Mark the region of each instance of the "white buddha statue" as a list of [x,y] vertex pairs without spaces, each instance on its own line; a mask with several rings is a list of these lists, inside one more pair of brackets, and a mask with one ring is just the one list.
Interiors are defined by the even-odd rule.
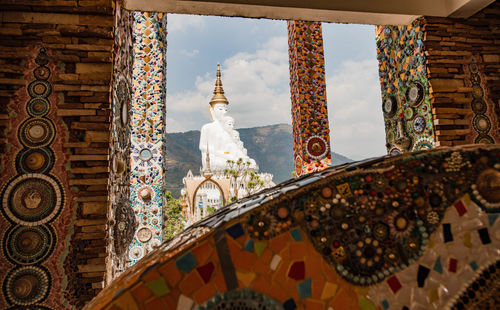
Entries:
[[[240,157],[246,162],[250,162],[249,169],[258,169],[255,161],[246,155],[246,149],[244,149],[243,144],[239,139],[239,135],[234,129],[234,120],[231,116],[226,116],[227,111],[228,101],[224,94],[221,79],[220,66],[218,63],[217,72],[217,77],[214,94],[209,104],[209,110],[212,122],[202,126],[201,131],[199,148],[201,152],[202,158],[206,158],[207,151],[208,149],[210,161],[210,169],[213,171],[222,171],[227,168],[227,160],[237,161]],[[203,161],[203,170],[207,169],[206,162]],[[235,131],[237,134],[237,141],[236,138]]]

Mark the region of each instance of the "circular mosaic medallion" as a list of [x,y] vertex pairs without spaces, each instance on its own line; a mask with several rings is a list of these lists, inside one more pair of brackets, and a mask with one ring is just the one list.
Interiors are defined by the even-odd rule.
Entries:
[[146,227],[141,227],[137,232],[137,237],[139,241],[145,243],[149,241],[152,237],[152,232],[150,228]]
[[475,130],[479,132],[486,133],[491,129],[491,123],[488,117],[484,115],[480,114],[479,114],[475,116],[473,120],[473,126]]
[[33,73],[34,73],[35,78],[39,80],[47,80],[50,76],[50,72],[49,68],[44,66],[40,66],[35,69]]
[[469,68],[471,72],[471,73],[476,74],[479,72],[479,68],[477,64],[475,63],[471,63],[473,64],[469,64]]
[[424,86],[419,82],[413,82],[408,88],[406,93],[406,97],[408,102],[411,106],[417,106],[421,103],[424,96]]
[[48,296],[51,283],[50,273],[43,267],[39,266],[26,266],[11,270],[6,277],[3,284],[3,290],[8,303],[14,304],[20,306],[26,306],[41,302]]
[[397,101],[395,97],[393,96],[388,96],[383,103],[383,112],[385,113],[386,117],[392,117],[396,114],[397,108]]
[[481,135],[477,137],[474,142],[476,144],[495,144],[495,142],[491,136],[487,135]]
[[35,59],[35,63],[39,65],[40,66],[44,66],[48,64],[49,60],[49,58],[46,52],[46,49],[42,47],[39,52],[36,58]]
[[473,85],[472,90],[472,94],[474,98],[482,98],[484,93],[483,94],[483,90],[481,86],[476,84],[477,85]]
[[426,121],[424,117],[422,116],[417,116],[413,121],[413,130],[416,131],[414,132],[419,134],[423,132],[425,132],[424,131],[426,127]]
[[390,155],[397,155],[401,154],[401,151],[397,148],[392,148],[389,152]]
[[135,260],[137,260],[143,257],[144,253],[144,249],[143,248],[138,246],[135,246],[130,249],[129,254],[130,259]]
[[225,292],[220,295],[215,295],[215,296],[197,309],[202,310],[209,309],[218,310],[226,309],[243,310],[284,310],[283,305],[279,302],[267,296],[255,291],[248,289],[243,289],[239,290],[236,290]]
[[29,226],[33,226],[46,223],[54,219],[59,213],[63,207],[64,199],[62,186],[54,177],[41,174],[25,174],[17,177],[9,182],[1,194],[2,210],[8,219],[18,224]]
[[313,136],[308,139],[306,143],[306,149],[309,156],[313,158],[322,158],[327,152],[327,145],[326,141],[322,138],[318,136]]
[[54,248],[56,241],[56,236],[51,226],[41,225],[32,227],[16,225],[10,228],[6,233],[3,241],[6,252],[6,257],[15,264],[35,264],[40,262],[50,255]]
[[39,80],[31,82],[28,86],[28,92],[31,97],[48,97],[52,91],[50,83],[46,81],[40,80]]
[[35,149],[24,149],[16,155],[16,167],[19,173],[46,173],[52,169],[54,162],[54,155],[52,150],[48,148],[39,148]]
[[35,119],[29,119],[22,123],[19,129],[18,133],[20,141],[22,144],[28,147],[42,147],[47,145],[51,143],[55,136],[55,131],[54,124],[50,120],[43,118],[39,118]]
[[481,99],[473,99],[471,103],[471,107],[474,112],[479,114],[483,114],[484,113],[487,111],[487,106],[485,102]]
[[414,111],[412,107],[407,107],[404,111],[404,115],[405,119],[410,120],[414,117]]
[[430,140],[423,138],[424,139],[420,139],[415,143],[414,150],[417,151],[424,150],[428,150],[433,148],[433,144]]
[[38,98],[31,99],[26,106],[28,114],[31,116],[38,117],[44,116],[48,113],[50,108],[50,105],[49,101],[45,98],[38,97]]
[[150,149],[145,148],[141,150],[140,150],[139,154],[139,158],[144,161],[148,161],[152,159],[153,155]]

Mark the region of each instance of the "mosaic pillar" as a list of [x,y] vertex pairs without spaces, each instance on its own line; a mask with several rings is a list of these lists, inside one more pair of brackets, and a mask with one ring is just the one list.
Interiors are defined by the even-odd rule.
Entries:
[[418,21],[413,24],[406,26],[379,26],[376,31],[377,53],[379,64],[379,73],[381,88],[386,135],[386,146],[389,153],[394,155],[403,152],[430,149],[435,146],[435,137],[430,97],[429,92],[430,87],[427,75],[426,58],[424,52],[423,40],[424,34]]
[[129,265],[132,265],[148,253],[161,244],[163,232],[163,215],[164,197],[163,193],[165,184],[164,165],[165,143],[164,135],[165,115],[165,90],[166,64],[165,60],[166,16],[161,13],[133,12],[133,23],[132,28],[133,42],[132,91],[130,119],[130,142],[131,146],[130,163],[130,202],[134,211],[138,226],[133,239],[129,247]]
[[292,116],[294,147],[295,170],[296,176],[298,176],[320,170],[331,166],[331,157],[328,116],[327,111],[324,55],[321,22],[288,21],[289,62],[290,72],[290,84],[292,107]]

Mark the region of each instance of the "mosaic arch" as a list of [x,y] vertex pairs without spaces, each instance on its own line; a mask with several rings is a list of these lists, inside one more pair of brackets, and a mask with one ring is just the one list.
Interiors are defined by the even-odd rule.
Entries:
[[488,304],[489,288],[497,284],[497,269],[500,246],[499,222],[500,200],[500,147],[470,146],[458,148],[445,148],[381,158],[331,168],[289,181],[229,205],[189,228],[126,271],[91,302],[86,309],[190,309],[195,307],[222,309],[228,306],[255,309],[261,307],[271,309],[424,309],[442,309],[447,306],[463,309]]

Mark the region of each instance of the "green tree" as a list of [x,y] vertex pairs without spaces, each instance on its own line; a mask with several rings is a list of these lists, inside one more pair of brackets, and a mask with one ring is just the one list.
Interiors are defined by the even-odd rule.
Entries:
[[177,234],[184,229],[184,224],[185,220],[182,214],[182,208],[180,200],[173,197],[170,191],[165,191],[165,199],[166,203],[164,213],[164,236],[166,241],[171,238]]
[[226,177],[230,178],[232,184],[234,184],[233,193],[229,200],[232,202],[238,199],[238,194],[240,189],[245,189],[246,195],[250,195],[258,191],[264,187],[264,181],[260,179],[259,175],[257,174],[249,168],[251,163],[249,161],[245,162],[240,157],[237,161],[229,160],[227,162],[227,168],[223,171]]

